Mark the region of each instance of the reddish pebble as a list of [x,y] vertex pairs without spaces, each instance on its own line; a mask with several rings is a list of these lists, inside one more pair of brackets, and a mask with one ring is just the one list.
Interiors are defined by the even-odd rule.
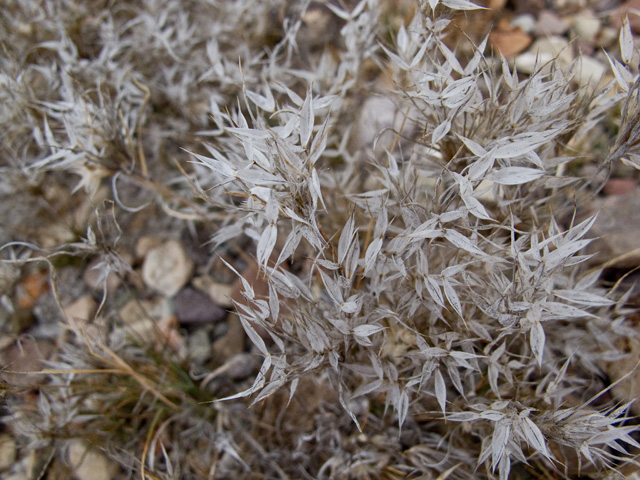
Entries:
[[627,194],[631,192],[636,189],[637,184],[634,179],[624,178],[612,178],[608,180],[603,189],[603,193],[608,196],[619,195],[623,195]]

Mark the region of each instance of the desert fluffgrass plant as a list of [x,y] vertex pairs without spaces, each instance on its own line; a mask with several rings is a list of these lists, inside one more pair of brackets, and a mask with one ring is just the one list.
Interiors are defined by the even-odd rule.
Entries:
[[[600,271],[584,252],[595,217],[586,207],[600,184],[575,174],[586,160],[607,172],[620,162],[638,166],[638,76],[632,66],[633,38],[627,21],[620,32],[620,58],[609,56],[613,79],[594,90],[574,82],[579,63],[565,69],[553,62],[539,65],[525,78],[500,54],[491,56],[484,37],[463,56],[445,42],[456,12],[472,15],[477,6],[466,0],[403,2],[237,2],[156,0],[117,4],[106,2],[10,2],[3,13],[5,57],[0,58],[0,112],[4,137],[2,169],[16,181],[2,186],[6,195],[49,182],[85,200],[90,212],[67,223],[59,242],[45,247],[39,237],[13,231],[2,249],[6,265],[44,264],[61,278],[65,259],[98,258],[99,307],[91,325],[61,317],[57,352],[50,360],[35,404],[12,399],[7,422],[34,447],[91,432],[91,442],[119,460],[124,470],[152,478],[552,478],[613,475],[636,469],[637,427],[626,402],[614,399],[601,365],[624,358],[619,341],[636,335],[624,293],[600,283]],[[235,311],[260,365],[250,379],[226,376],[234,362],[197,372],[183,346],[160,324],[150,338],[122,326],[118,314],[123,298],[139,295],[135,264],[122,251],[133,246],[144,213],[158,215],[156,229],[206,230],[212,254],[239,279]],[[595,149],[594,132],[621,108],[620,132],[609,149]],[[367,136],[367,114],[392,119]],[[119,276],[127,285],[118,294],[108,289],[109,275]],[[245,278],[241,263],[257,264],[258,275]],[[59,304],[67,286],[59,279],[52,289]],[[361,99],[384,99],[367,111]],[[196,267],[205,274],[213,261]],[[250,255],[236,254],[251,243]]]

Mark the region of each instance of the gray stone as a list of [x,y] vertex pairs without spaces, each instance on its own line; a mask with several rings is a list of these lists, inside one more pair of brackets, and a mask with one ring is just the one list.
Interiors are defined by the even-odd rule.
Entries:
[[584,10],[573,18],[573,28],[579,38],[589,42],[593,42],[601,29],[601,22],[590,10]]
[[549,37],[536,40],[530,49],[533,52],[538,52],[542,55],[550,55],[553,57],[557,57],[560,63],[569,64],[574,58],[570,43],[566,38],[559,36],[551,36]]
[[231,357],[222,365],[206,376],[201,385],[201,388],[206,388],[207,385],[218,378],[223,377],[234,381],[243,380],[256,372],[260,364],[259,356],[248,353],[240,353]]
[[119,315],[122,325],[117,326],[111,333],[111,338],[115,340],[123,338],[130,337],[143,344],[149,346],[159,339],[160,333],[160,323],[162,319],[170,317],[171,313],[165,301],[161,299],[153,301],[139,301],[133,298],[123,306],[119,311]]
[[212,354],[212,343],[209,337],[208,331],[204,328],[200,328],[188,336],[188,355],[190,360],[196,364],[202,365],[210,359]]
[[[622,352],[629,352],[624,357],[614,362],[600,362],[604,372],[610,377],[612,382],[621,381],[612,390],[612,394],[617,401],[624,403],[640,398],[640,370],[634,369],[640,359],[640,341],[631,337],[619,340],[618,348]],[[640,415],[640,404],[636,401],[631,405],[631,410],[634,415]],[[623,380],[620,380],[631,372],[633,372]]]
[[233,307],[232,295],[233,291],[233,286],[230,284],[225,284],[216,282],[207,276],[201,276],[193,278],[192,283],[195,288],[207,294],[216,305],[223,308],[229,308]]
[[568,40],[562,37],[556,36],[550,36],[550,37],[538,39],[530,48],[530,49],[516,57],[515,64],[520,72],[529,74],[533,72],[535,68],[544,66],[543,71],[548,71],[551,62],[556,59],[560,67],[566,67],[571,64],[574,57]]
[[128,325],[133,324],[142,319],[150,319],[156,321],[172,314],[169,304],[171,303],[160,298],[153,301],[131,299],[119,310],[119,316],[124,325]]
[[583,56],[578,57],[576,68],[576,75],[574,78],[579,85],[586,85],[597,86],[603,77],[607,72],[607,67],[596,59],[590,56]]
[[569,22],[555,14],[554,12],[548,10],[544,10],[540,12],[536,26],[537,32],[542,35],[562,35],[567,32],[570,26]]
[[89,322],[93,317],[97,309],[97,305],[91,295],[87,294],[77,299],[63,309],[66,317],[72,322],[78,322],[83,325]]
[[68,447],[68,457],[69,463],[74,471],[74,476],[79,480],[110,480],[114,477],[118,470],[118,466],[103,454],[97,450],[92,448],[82,441],[78,440],[73,440]]
[[175,314],[181,323],[204,323],[217,322],[223,320],[226,316],[227,312],[222,308],[214,303],[209,296],[200,291],[190,287],[186,287],[179,292],[174,301]]
[[178,241],[172,240],[164,244],[149,251],[144,261],[142,269],[142,276],[143,280],[148,287],[160,293],[166,297],[172,297],[187,283],[191,276],[194,267],[193,263],[184,250],[181,244]]
[[245,339],[246,335],[238,316],[234,313],[230,313],[227,318],[228,329],[224,335],[216,340],[213,345],[213,354],[214,360],[218,365],[222,364],[235,355],[242,352],[245,346]]
[[15,441],[11,436],[3,433],[0,437],[0,471],[4,471],[11,467],[14,463],[16,459],[17,451],[17,447]]
[[596,254],[591,261],[597,264],[607,264],[607,266],[615,266],[619,268],[634,268],[640,264],[640,214],[640,190],[636,189],[632,193],[608,197],[599,213],[596,221],[590,232],[590,236],[595,239],[589,246],[589,252]]
[[382,151],[383,148],[390,149],[394,142],[397,136],[392,130],[398,131],[402,128],[403,120],[403,113],[399,111],[398,105],[387,95],[383,94],[372,95],[363,101],[355,127],[356,134],[355,141],[355,145],[359,149],[373,148],[376,141],[376,151]]
[[149,252],[153,249],[162,246],[162,241],[160,238],[152,236],[143,236],[138,239],[135,246],[135,254],[137,258],[145,258]]

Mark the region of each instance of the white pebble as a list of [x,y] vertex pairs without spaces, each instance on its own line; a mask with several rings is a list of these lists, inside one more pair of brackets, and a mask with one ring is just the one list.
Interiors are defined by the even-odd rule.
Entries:
[[172,240],[158,247],[151,249],[148,253],[144,261],[142,269],[142,278],[146,285],[152,289],[157,291],[166,297],[172,297],[187,283],[191,276],[194,265],[187,255],[182,246],[178,241]]

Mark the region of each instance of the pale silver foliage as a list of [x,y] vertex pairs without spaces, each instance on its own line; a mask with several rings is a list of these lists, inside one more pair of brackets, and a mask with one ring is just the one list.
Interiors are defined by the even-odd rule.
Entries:
[[[583,253],[594,218],[575,210],[574,201],[591,188],[589,179],[573,178],[571,164],[606,111],[622,105],[622,122],[616,143],[601,166],[617,161],[640,165],[638,106],[640,80],[632,72],[633,38],[627,21],[620,32],[621,61],[609,57],[615,79],[593,95],[574,86],[571,71],[540,69],[523,80],[504,58],[485,57],[486,38],[464,59],[442,41],[449,21],[439,13],[479,8],[467,0],[421,0],[413,20],[383,41],[380,0],[328,3],[327,10],[339,20],[335,53],[300,46],[301,13],[284,15],[279,41],[269,46],[271,22],[286,5],[279,1],[196,2],[187,9],[177,0],[149,0],[102,12],[90,26],[97,38],[94,52],[80,52],[67,31],[63,2],[28,2],[10,9],[18,26],[35,17],[42,32],[36,61],[10,56],[0,59],[0,113],[5,138],[3,169],[17,169],[34,178],[53,171],[72,172],[91,196],[106,178],[112,178],[112,196],[122,212],[147,207],[119,196],[119,178],[144,186],[154,177],[177,196],[152,188],[154,201],[178,219],[217,221],[211,244],[221,252],[241,239],[253,241],[255,259],[269,292],[261,297],[230,261],[222,260],[241,280],[243,301],[236,304],[239,320],[263,362],[254,380],[214,405],[222,410],[248,396],[254,405],[289,387],[292,403],[305,377],[317,377],[334,387],[338,407],[307,412],[317,417],[316,430],[297,437],[303,465],[313,465],[314,454],[324,463],[304,471],[316,478],[374,478],[386,464],[416,478],[508,478],[514,465],[536,462],[563,473],[571,460],[562,456],[567,447],[584,467],[611,470],[632,458],[634,426],[625,425],[627,406],[610,406],[575,395],[589,386],[606,389],[595,360],[619,358],[616,342],[630,333],[619,298],[598,284],[599,272],[587,272]],[[363,66],[383,65],[394,86],[386,91],[405,120],[390,149],[374,142],[367,152],[353,150],[354,97],[365,93]],[[256,468],[236,447],[247,440],[237,431],[214,435],[218,450],[238,460],[239,468]],[[177,154],[182,147],[182,172],[169,180],[164,163]],[[19,31],[10,38],[15,56],[27,39]],[[284,452],[270,452],[275,463],[293,460]]]
[[[545,427],[550,408],[563,403],[562,396],[539,396],[533,378],[557,375],[564,363],[563,377],[553,387],[564,391],[581,386],[582,380],[565,375],[568,352],[579,370],[581,358],[604,355],[614,332],[601,331],[602,338],[583,339],[580,348],[570,352],[557,346],[567,329],[584,329],[615,302],[602,291],[581,286],[580,265],[587,257],[577,255],[589,242],[585,237],[595,217],[561,230],[553,215],[562,213],[563,188],[579,181],[562,174],[572,157],[562,155],[559,139],[577,138],[591,126],[589,113],[608,101],[604,93],[585,104],[579,94],[569,92],[566,73],[555,69],[520,82],[503,59],[493,71],[482,56],[486,39],[465,67],[439,38],[442,26],[425,17],[398,32],[396,50],[381,46],[398,84],[410,84],[398,99],[424,135],[405,157],[387,151],[387,163],[376,163],[376,190],[342,192],[351,203],[333,195],[323,195],[319,186],[331,173],[315,165],[322,152],[309,147],[311,116],[328,117],[315,107],[319,104],[332,105],[333,100],[308,93],[298,112],[269,127],[258,121],[237,139],[248,157],[228,154],[222,168],[239,178],[234,185],[248,197],[240,209],[247,236],[258,238],[257,255],[273,288],[268,304],[253,298],[254,310],[241,313],[247,321],[266,329],[281,347],[265,356],[265,366],[279,358],[270,382],[259,376],[253,386],[240,395],[267,391],[298,378],[303,365],[328,368],[339,382],[342,405],[359,425],[348,399],[385,391],[387,404],[394,407],[401,427],[410,411],[426,410],[434,396],[446,420],[465,422],[480,435],[493,424],[493,433],[477,460],[506,479],[513,463],[537,454],[558,467],[562,462],[547,447],[550,442],[564,444],[564,434]],[[312,298],[283,286],[275,276],[288,274],[282,261],[295,261],[297,252],[311,259],[311,274],[304,280],[309,291],[319,284],[325,292]],[[590,438],[579,445],[620,441],[636,446],[625,430],[604,434],[618,419],[620,410],[602,416],[609,424],[590,423]],[[285,237],[282,251],[272,269],[266,266],[275,241],[275,231]],[[425,172],[438,179],[442,193],[431,191],[416,181]],[[576,448],[589,462],[606,464],[610,459],[583,446]],[[531,218],[528,209],[542,199],[557,207]],[[482,398],[476,386],[487,371],[492,395]],[[491,189],[495,200],[491,206],[479,194],[482,185]],[[327,121],[315,127],[315,137],[326,138]],[[627,25],[620,36],[623,49],[629,50]],[[343,227],[335,226],[335,216],[347,219]],[[523,231],[514,224],[531,222]],[[491,396],[500,399],[481,407]],[[278,110],[296,112],[296,105]],[[214,160],[197,157],[204,165]]]

